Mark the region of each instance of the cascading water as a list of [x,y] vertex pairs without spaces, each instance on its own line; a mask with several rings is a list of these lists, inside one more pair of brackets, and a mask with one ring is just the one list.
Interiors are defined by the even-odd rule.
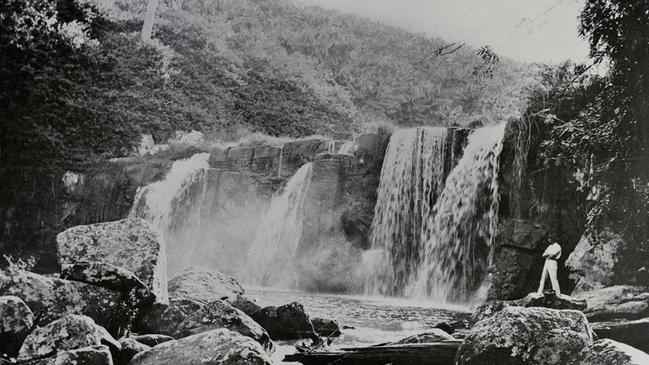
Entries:
[[505,124],[492,127],[487,127],[474,131],[469,137],[469,141],[463,156],[447,178],[444,189],[438,199],[426,224],[428,229],[422,262],[418,266],[416,276],[411,279],[406,292],[406,296],[430,298],[437,301],[454,302],[465,302],[471,300],[483,283],[489,265],[491,245],[495,235],[498,216],[499,197],[498,186],[499,159],[502,149]]
[[419,127],[421,128],[400,130],[394,133],[390,140],[383,165],[375,213],[371,230],[371,249],[363,256],[363,265],[369,269],[365,281],[365,290],[367,294],[381,294],[402,296],[409,278],[415,274],[412,270],[417,267],[422,258],[423,246],[427,231],[426,220],[431,214],[434,203],[443,186],[444,168],[447,157],[447,145],[448,130],[444,128]]
[[307,163],[298,169],[292,178],[288,181],[283,193],[273,197],[270,206],[257,230],[256,236],[249,249],[247,281],[253,285],[289,288],[295,288],[297,283],[296,270],[296,257],[298,246],[302,233],[302,222],[304,214],[304,207],[307,194],[310,185],[313,167],[312,163]]
[[[201,193],[205,191],[205,171],[209,166],[208,161],[210,153],[198,153],[188,159],[175,161],[164,179],[138,189],[129,217],[146,219],[160,235],[166,246],[169,257],[176,258],[168,263],[172,265],[180,262],[189,248],[181,245],[169,245],[178,240],[178,235],[184,235],[199,232],[200,230],[186,228],[187,222],[197,222],[201,220],[194,219],[199,214],[202,200]],[[196,241],[195,240],[184,238],[181,242]],[[181,225],[184,229],[178,229]]]

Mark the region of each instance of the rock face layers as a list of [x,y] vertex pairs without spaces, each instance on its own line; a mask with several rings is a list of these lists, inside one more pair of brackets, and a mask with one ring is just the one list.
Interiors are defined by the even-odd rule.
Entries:
[[100,262],[114,265],[132,272],[153,294],[158,302],[164,303],[168,301],[166,276],[166,255],[158,234],[152,230],[146,221],[139,219],[126,219],[117,222],[103,223],[86,226],[79,226],[68,229],[57,236],[58,250],[61,266],[72,265],[81,262]]

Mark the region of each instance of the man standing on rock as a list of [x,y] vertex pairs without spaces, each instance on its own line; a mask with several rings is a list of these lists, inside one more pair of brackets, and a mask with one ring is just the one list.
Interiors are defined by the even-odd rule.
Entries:
[[549,275],[552,287],[552,288],[557,296],[560,295],[560,290],[559,283],[557,277],[557,270],[558,264],[557,260],[561,257],[562,251],[561,247],[556,241],[549,245],[543,253],[543,257],[546,259],[545,262],[539,287],[538,294],[542,294],[548,275]]

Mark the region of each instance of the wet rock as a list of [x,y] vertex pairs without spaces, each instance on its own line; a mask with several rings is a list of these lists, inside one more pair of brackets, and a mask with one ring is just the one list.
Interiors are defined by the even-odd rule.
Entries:
[[140,343],[148,346],[153,347],[159,344],[170,341],[174,340],[174,338],[170,336],[159,334],[148,334],[146,335],[141,335],[133,336],[131,337]]
[[491,301],[479,306],[472,315],[471,320],[472,323],[476,323],[483,320],[491,317],[500,312],[504,309],[513,305],[511,301]]
[[119,342],[121,346],[121,350],[116,354],[115,359],[115,365],[127,365],[134,356],[141,352],[149,350],[152,347],[139,342],[133,338],[120,338]]
[[252,300],[244,296],[238,296],[235,301],[230,301],[229,304],[238,309],[242,311],[249,316],[251,316],[260,311],[263,308]]
[[649,356],[648,354],[630,346],[608,339],[604,339],[595,342],[595,343],[579,352],[569,363],[569,365],[640,365],[649,364]]
[[456,354],[456,365],[507,365],[564,364],[568,362],[574,354],[593,343],[593,335],[587,320],[583,313],[571,310],[558,310],[542,308],[507,307],[494,315],[477,323],[473,328]]
[[201,333],[178,340],[163,343],[137,355],[131,360],[130,365],[168,365],[191,364],[214,365],[271,365],[272,361],[257,342],[238,333],[223,328]]
[[646,352],[649,351],[649,343],[647,340],[649,337],[649,318],[645,318],[641,319],[629,321],[624,320],[601,322],[596,322],[592,323],[593,330],[597,334],[599,338],[606,338],[625,343]]
[[620,285],[579,293],[576,297],[587,302],[587,306],[584,311],[590,321],[606,321],[616,319],[635,319],[649,316],[649,293],[646,288],[633,286]]
[[34,317],[32,312],[26,304],[19,298],[15,296],[2,296],[0,299],[0,356],[5,353],[10,357],[16,356],[25,338],[32,329],[34,325]]
[[28,362],[29,365],[113,365],[111,354],[109,349],[107,346],[100,345],[65,351],[61,351],[52,356]]
[[460,322],[461,321],[457,321],[452,325],[445,322],[441,322],[435,325],[434,328],[438,328],[451,335],[455,332],[455,326],[462,328],[466,327],[465,326],[464,323]]
[[317,339],[317,335],[310,320],[308,315],[304,311],[303,307],[300,303],[294,302],[293,303],[277,307],[270,306],[262,309],[251,317],[264,328],[267,330],[271,338],[277,340],[290,340],[310,338]]
[[323,337],[338,337],[342,334],[340,325],[337,321],[323,318],[314,317],[311,320],[314,329],[317,334]]
[[243,312],[231,306],[225,302],[220,300],[209,303],[196,312],[189,314],[176,330],[174,337],[180,338],[220,328],[225,328],[251,338],[260,343],[266,351],[271,352],[274,350],[274,345],[265,329]]
[[200,267],[193,267],[181,272],[169,281],[169,296],[175,298],[187,298],[203,303],[207,303],[223,299],[235,300],[240,295],[244,294],[244,289],[234,278],[216,271]]
[[90,317],[113,333],[117,333],[120,328],[126,328],[129,324],[130,316],[121,294],[115,291],[83,283],[47,277],[26,271],[16,270],[0,271],[0,295],[11,295],[19,297],[24,301],[34,314],[38,325],[45,325],[67,314],[83,314]]
[[61,267],[81,262],[101,262],[114,265],[132,273],[151,290],[157,301],[164,304],[168,301],[167,288],[166,258],[158,235],[145,220],[128,218],[120,221],[73,227],[57,235],[57,241],[59,260]]
[[454,337],[443,330],[438,328],[434,328],[430,330],[423,333],[410,336],[396,342],[394,344],[407,344],[428,343],[432,343],[452,340],[456,340]]
[[117,351],[121,349],[120,343],[113,338],[103,327],[97,325],[90,317],[71,314],[35,330],[27,336],[19,352],[18,361],[24,361],[35,358],[40,358],[50,356],[59,351],[80,349],[85,347],[101,345],[106,345]]

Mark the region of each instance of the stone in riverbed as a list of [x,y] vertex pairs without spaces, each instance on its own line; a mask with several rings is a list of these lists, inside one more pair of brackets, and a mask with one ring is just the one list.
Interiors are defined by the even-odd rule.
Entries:
[[583,311],[586,307],[586,301],[581,299],[575,298],[565,295],[556,295],[554,291],[549,290],[541,294],[535,293],[531,293],[522,299],[506,301],[497,301],[489,302],[478,307],[472,317],[474,323],[484,319],[502,310],[507,307],[513,306],[524,307],[542,307],[561,310],[570,309]]
[[303,307],[300,303],[294,302],[289,304],[277,307],[271,306],[265,308],[251,316],[259,324],[269,332],[271,339],[278,340],[290,340],[310,338],[316,340],[318,339],[310,319]]
[[26,304],[19,298],[15,296],[2,296],[0,299],[0,356],[5,353],[10,357],[14,357],[17,355],[21,345],[26,337],[32,329],[34,325],[34,317],[32,312]]
[[157,302],[164,303],[168,302],[167,287],[166,258],[162,244],[158,235],[145,220],[131,218],[120,221],[73,227],[57,235],[57,241],[59,260],[61,267],[81,262],[101,262],[114,265],[132,273],[149,288],[155,296]]
[[53,356],[39,359],[28,363],[30,365],[114,365],[112,359],[110,351],[108,347],[103,345],[98,345],[96,346],[86,347],[78,349],[58,352]]
[[130,365],[169,365],[190,364],[213,365],[272,365],[272,361],[257,342],[238,333],[225,329],[219,329],[201,333],[175,341],[166,342],[138,354],[131,360]]
[[60,351],[73,350],[91,346],[106,345],[117,351],[121,349],[120,343],[113,338],[103,327],[97,325],[90,317],[71,314],[35,330],[27,336],[20,350],[18,358],[19,361],[25,361],[36,358],[49,357]]
[[220,328],[225,328],[251,338],[261,344],[264,349],[270,353],[274,350],[274,345],[269,335],[266,330],[246,314],[223,301],[217,300],[206,305],[196,312],[187,315],[184,321],[178,326],[174,337],[180,338]]
[[16,270],[0,271],[0,295],[10,295],[20,297],[34,314],[38,325],[45,325],[68,314],[84,314],[94,319],[98,324],[104,326],[114,334],[121,328],[126,328],[130,320],[121,294],[115,291],[82,283],[47,277],[26,271]]
[[193,267],[183,271],[170,280],[168,285],[170,298],[186,298],[205,303],[226,299],[235,301],[237,297],[244,294],[244,289],[234,278],[216,271],[201,267]]
[[127,365],[134,356],[141,352],[149,350],[152,347],[139,342],[133,338],[128,337],[126,338],[120,338],[119,342],[121,346],[121,350],[114,357],[115,365]]
[[593,334],[586,318],[583,313],[572,310],[558,310],[536,307],[507,307],[488,318],[477,323],[473,328],[456,354],[455,363],[461,365],[551,365],[566,364],[575,354],[593,343]]
[[186,298],[171,298],[169,305],[156,303],[138,317],[135,327],[135,330],[140,333],[151,333],[175,336],[178,327],[185,319],[189,315],[201,309],[205,304]]
[[569,363],[569,365],[642,365],[649,364],[649,356],[648,354],[630,346],[608,339],[603,339],[596,342],[590,346],[585,348],[576,355]]
[[338,337],[342,334],[340,325],[337,321],[333,320],[315,317],[311,319],[312,324],[315,331],[318,335],[325,337]]
[[153,347],[159,344],[170,341],[174,341],[174,338],[170,336],[159,334],[148,334],[146,335],[142,335],[132,336],[132,338],[139,342],[148,346]]
[[229,301],[229,304],[238,309],[242,311],[247,315],[251,316],[263,309],[263,308],[252,300],[244,296],[239,295],[234,301]]
[[454,337],[443,330],[438,328],[434,328],[423,333],[410,336],[396,342],[394,344],[406,344],[429,343],[433,343],[445,341],[451,341],[456,339]]

